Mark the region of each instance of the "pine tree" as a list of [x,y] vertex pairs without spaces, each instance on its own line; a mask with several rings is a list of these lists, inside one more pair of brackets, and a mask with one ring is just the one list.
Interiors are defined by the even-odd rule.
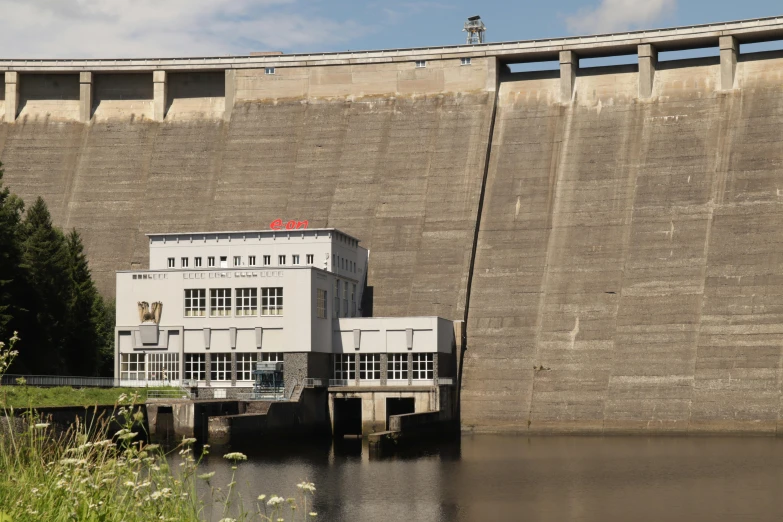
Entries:
[[99,359],[99,340],[97,325],[98,316],[95,309],[98,293],[92,280],[81,237],[76,230],[71,230],[66,239],[68,254],[68,267],[70,287],[69,291],[70,299],[67,311],[67,335],[63,354],[69,373],[73,375],[95,375]]
[[96,319],[97,334],[99,341],[99,345],[98,349],[99,357],[98,367],[96,372],[98,376],[113,376],[114,372],[114,351],[116,315],[116,306],[114,300],[104,301],[102,297],[98,294],[94,307],[94,312]]
[[18,326],[14,320],[25,311],[20,309],[20,303],[16,302],[15,296],[21,288],[20,266],[19,231],[23,204],[21,200],[10,193],[9,189],[2,186],[3,169],[0,162],[0,340],[7,340]]

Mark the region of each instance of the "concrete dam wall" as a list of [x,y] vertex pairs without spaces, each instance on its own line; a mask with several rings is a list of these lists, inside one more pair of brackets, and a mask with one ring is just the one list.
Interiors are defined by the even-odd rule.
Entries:
[[[308,219],[311,226],[338,227],[359,238],[369,250],[374,315],[431,314],[468,322],[460,400],[463,428],[482,431],[624,433],[778,433],[783,393],[783,138],[783,52],[739,54],[741,44],[783,37],[783,18],[585,38],[331,55],[222,59],[18,64],[0,61],[7,70],[0,148],[8,185],[27,200],[43,195],[59,225],[80,229],[102,292],[113,294],[113,270],[146,267],[148,232],[264,229],[272,219]],[[580,69],[579,58],[638,53],[638,65]],[[720,57],[659,62],[658,52],[709,46],[720,48]],[[558,59],[560,70],[510,74],[505,63]]]

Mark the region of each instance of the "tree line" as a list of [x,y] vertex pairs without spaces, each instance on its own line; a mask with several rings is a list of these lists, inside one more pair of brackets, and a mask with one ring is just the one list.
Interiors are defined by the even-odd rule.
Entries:
[[22,199],[2,185],[3,169],[0,163],[0,340],[7,340],[17,330],[21,339],[17,345],[19,355],[8,373],[97,376],[113,374],[114,302],[105,302],[97,290],[92,278],[81,237],[75,229],[67,232],[53,225],[50,213],[44,200],[39,196],[27,209]]

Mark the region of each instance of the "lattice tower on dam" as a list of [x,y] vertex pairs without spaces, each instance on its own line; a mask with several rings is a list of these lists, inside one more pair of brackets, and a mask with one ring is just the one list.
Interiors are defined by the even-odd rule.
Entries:
[[[779,433],[783,423],[783,52],[742,53],[742,44],[783,39],[783,17],[597,36],[414,49],[298,55],[176,59],[79,60],[0,60],[6,78],[1,100],[0,151],[7,185],[27,201],[43,195],[58,225],[81,231],[101,292],[113,296],[114,270],[146,267],[147,232],[264,229],[273,219],[307,219],[312,227],[337,227],[360,239],[371,252],[369,280],[375,316],[434,315],[465,321],[461,395],[462,428],[480,431],[621,433]],[[638,54],[638,65],[580,68],[580,58]],[[658,62],[658,52],[717,47],[717,57]],[[559,59],[559,71],[510,73],[507,64]]]

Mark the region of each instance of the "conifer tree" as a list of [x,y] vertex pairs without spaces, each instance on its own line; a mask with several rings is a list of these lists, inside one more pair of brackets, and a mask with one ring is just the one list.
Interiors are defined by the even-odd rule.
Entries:
[[97,321],[100,317],[95,308],[98,297],[98,293],[92,280],[82,241],[78,232],[74,229],[68,235],[66,239],[68,254],[68,269],[71,289],[69,289],[70,299],[67,311],[67,334],[64,355],[67,368],[72,375],[95,375],[98,363],[100,343],[97,326]]
[[20,303],[15,301],[15,296],[20,290],[21,284],[20,269],[19,232],[23,204],[21,200],[10,193],[8,188],[3,187],[2,180],[3,174],[2,165],[0,162],[0,340],[7,340],[18,326],[14,324],[14,317],[23,312],[20,308]]

